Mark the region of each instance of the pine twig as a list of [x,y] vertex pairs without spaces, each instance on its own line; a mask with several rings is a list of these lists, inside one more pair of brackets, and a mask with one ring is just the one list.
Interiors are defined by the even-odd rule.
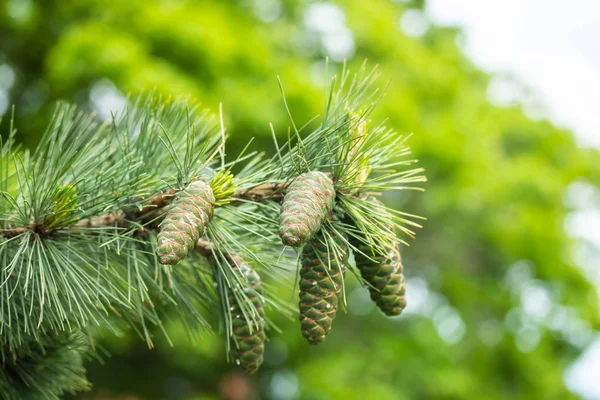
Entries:
[[[243,201],[261,202],[267,200],[271,200],[279,202],[284,199],[286,183],[266,183],[247,189],[238,189],[233,193],[232,197],[238,200],[228,204],[237,204]],[[150,198],[146,205],[134,213],[128,215],[128,219],[134,220],[138,220],[149,214],[167,206],[172,202],[176,193],[176,189],[169,189]]]
[[[176,189],[169,189],[150,198],[146,204],[140,209],[132,213],[126,213],[122,210],[106,213],[87,219],[79,221],[72,226],[91,228],[114,226],[125,228],[130,226],[131,222],[142,222],[147,219],[150,214],[153,220],[160,220],[161,210],[170,204],[174,198],[176,193]],[[233,205],[238,205],[245,201],[260,202],[271,200],[278,202],[282,201],[285,194],[286,183],[266,183],[251,188],[237,189],[231,197],[238,199],[228,204]],[[29,231],[44,234],[51,232],[44,230],[42,226],[33,222],[29,225],[0,230],[0,236],[7,238],[12,238]],[[153,224],[152,229],[156,228],[157,224]]]
[[169,205],[172,201],[176,193],[176,189],[170,189],[168,190],[151,197],[147,204],[142,207],[142,208],[131,215],[128,216],[130,219],[137,220],[155,210],[163,208]]
[[213,255],[214,244],[211,242],[207,241],[203,239],[199,239],[197,242],[195,249],[200,254],[206,257],[212,257]]
[[242,200],[246,200],[256,202],[261,202],[267,200],[271,200],[279,202],[282,201],[284,196],[287,185],[286,183],[267,183],[269,184],[264,184],[248,189],[239,189],[234,192],[233,197]]

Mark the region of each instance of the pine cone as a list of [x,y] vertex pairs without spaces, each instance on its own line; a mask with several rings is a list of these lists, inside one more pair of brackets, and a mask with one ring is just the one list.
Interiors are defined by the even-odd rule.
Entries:
[[[343,288],[343,276],[342,272],[346,266],[348,257],[348,250],[344,243],[338,240],[336,253],[323,242],[322,235],[317,235],[304,246],[302,253],[302,264],[300,272],[300,297],[299,306],[300,314],[299,318],[303,335],[310,344],[317,345],[323,341],[330,330],[338,308],[338,298]],[[333,255],[337,253],[338,257]]]
[[[385,253],[375,251],[362,241],[357,238],[351,238],[350,243],[359,250],[354,252],[354,256],[356,265],[360,272],[362,277],[367,283],[371,298],[385,315],[392,316],[400,315],[406,305],[404,278],[403,269],[399,247],[399,243],[397,240],[387,245]],[[379,207],[384,210],[383,205],[380,201],[374,198],[369,198],[375,207]],[[394,231],[394,227],[388,212],[390,223],[390,230]]]
[[234,295],[234,291],[229,287],[228,294],[232,327],[231,347],[234,360],[246,373],[251,374],[255,373],[263,362],[263,356],[265,340],[264,304],[263,306],[261,279],[257,272],[247,264],[239,256],[229,256],[229,263],[238,272],[240,277],[247,285],[243,289],[245,294],[252,303],[258,314],[254,316],[255,321],[249,315],[250,324],[246,318],[238,301]]
[[321,225],[333,208],[335,197],[335,191],[332,180],[324,173],[317,171],[312,171],[298,176],[288,187],[282,205],[280,219],[280,236],[284,245],[295,247],[299,247],[304,244],[320,229]]
[[177,196],[170,206],[163,221],[160,225],[160,232],[157,238],[157,247],[156,251],[160,264],[175,264],[186,257],[189,250],[193,249],[197,241],[205,232],[206,226],[213,216],[215,198],[211,189],[207,183],[198,180],[191,183],[181,192]]

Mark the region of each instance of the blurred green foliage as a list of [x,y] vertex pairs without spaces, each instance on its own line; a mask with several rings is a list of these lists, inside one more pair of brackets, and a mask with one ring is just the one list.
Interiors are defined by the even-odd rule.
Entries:
[[[572,134],[545,121],[532,121],[519,106],[496,108],[486,99],[490,77],[472,65],[457,47],[457,30],[432,26],[421,38],[408,37],[398,26],[406,7],[423,8],[423,2],[409,2],[342,0],[325,4],[299,0],[101,0],[57,1],[6,0],[0,3],[0,64],[8,64],[15,76],[8,91],[9,101],[15,104],[19,139],[29,146],[37,141],[57,99],[66,99],[95,110],[97,95],[116,88],[123,93],[153,89],[166,95],[190,95],[214,110],[223,102],[233,157],[252,136],[257,138],[254,149],[272,150],[269,121],[284,138],[288,124],[275,76],[281,76],[289,103],[298,119],[306,121],[323,111],[324,56],[331,52],[330,73],[340,67],[332,42],[350,37],[349,63],[355,70],[365,58],[380,65],[383,76],[391,78],[389,89],[375,115],[401,132],[415,132],[410,145],[429,179],[425,194],[402,193],[385,200],[406,211],[429,218],[403,254],[408,281],[409,312],[397,319],[385,319],[355,286],[348,291],[348,313],[337,316],[332,334],[321,347],[311,348],[301,337],[297,321],[279,320],[283,333],[272,332],[261,374],[249,380],[237,375],[225,361],[221,337],[210,336],[196,346],[189,345],[181,327],[172,326],[173,348],[164,339],[150,352],[135,337],[111,338],[103,345],[114,355],[102,365],[89,365],[94,392],[85,398],[129,394],[146,399],[251,399],[574,399],[563,383],[563,371],[582,350],[599,324],[596,288],[588,282],[572,257],[573,242],[563,224],[569,211],[564,201],[566,190],[575,181],[600,186],[600,157],[596,150],[578,148]],[[314,26],[308,18],[318,9],[342,16],[346,31]]]

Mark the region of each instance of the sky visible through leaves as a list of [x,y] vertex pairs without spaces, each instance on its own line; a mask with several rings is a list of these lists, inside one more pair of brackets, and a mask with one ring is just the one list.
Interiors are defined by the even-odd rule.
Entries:
[[[600,147],[600,120],[596,114],[600,98],[600,45],[597,39],[600,35],[600,3],[586,0],[572,1],[566,8],[564,2],[553,0],[539,0],[490,2],[430,0],[427,5],[427,17],[420,14],[407,15],[414,20],[403,23],[418,34],[428,18],[441,25],[458,25],[463,28],[462,47],[474,62],[486,70],[498,74],[488,89],[490,101],[499,106],[522,102],[532,118],[548,117],[556,123],[572,129],[582,145]],[[583,206],[581,211],[574,213],[567,221],[567,230],[574,236],[586,238],[600,245],[600,210],[593,206],[593,194],[584,186],[573,185],[566,200]],[[600,337],[568,372],[566,381],[574,390],[591,399],[600,399],[600,381],[596,379],[600,366]],[[583,258],[582,263],[587,264],[600,290],[600,275],[597,271],[600,260]],[[516,83],[511,77],[517,78],[520,82]]]

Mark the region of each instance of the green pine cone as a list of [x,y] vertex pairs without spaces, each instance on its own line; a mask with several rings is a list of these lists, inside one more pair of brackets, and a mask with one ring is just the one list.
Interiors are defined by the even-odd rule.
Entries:
[[[366,244],[356,238],[351,238],[350,243],[359,250],[354,252],[355,263],[360,272],[362,277],[367,283],[371,298],[385,315],[392,316],[400,315],[406,306],[405,289],[403,270],[398,240],[388,245],[385,253],[377,252],[372,249]],[[374,198],[369,199],[377,206],[383,206],[381,202]],[[390,231],[394,229],[390,214]]]
[[204,235],[208,223],[213,217],[215,198],[209,185],[199,180],[191,183],[181,192],[177,196],[171,204],[164,219],[160,225],[160,232],[157,238],[157,247],[156,251],[160,264],[175,264],[185,258],[189,250],[193,249],[199,238]]
[[335,199],[335,190],[332,180],[324,173],[317,171],[312,171],[298,176],[288,187],[281,208],[279,233],[284,245],[295,247],[299,247],[308,242],[315,233],[319,231],[321,225],[333,208]]
[[369,285],[370,296],[383,313],[389,316],[399,316],[406,306],[405,290],[403,268],[398,243],[394,247],[390,248],[388,254],[384,255],[375,255],[368,246],[360,245],[358,247],[361,252],[369,255],[368,257],[357,252],[355,255],[356,265],[360,272],[362,277]]
[[246,373],[251,374],[255,373],[259,368],[263,361],[264,346],[266,337],[265,333],[264,308],[262,293],[261,279],[257,272],[248,265],[239,256],[232,256],[229,261],[232,266],[236,265],[236,270],[240,272],[240,276],[247,285],[244,289],[244,292],[253,305],[257,312],[259,317],[255,316],[256,321],[249,317],[250,325],[244,315],[232,289],[228,288],[228,294],[232,327],[231,347],[233,359]]
[[343,285],[343,276],[342,272],[346,267],[348,256],[348,250],[344,243],[338,242],[338,258],[334,256],[333,248],[328,250],[326,245],[320,241],[322,235],[317,235],[304,246],[302,253],[300,276],[300,284],[299,317],[302,333],[309,343],[315,345],[320,344],[330,331],[338,308],[338,297],[341,293]]

